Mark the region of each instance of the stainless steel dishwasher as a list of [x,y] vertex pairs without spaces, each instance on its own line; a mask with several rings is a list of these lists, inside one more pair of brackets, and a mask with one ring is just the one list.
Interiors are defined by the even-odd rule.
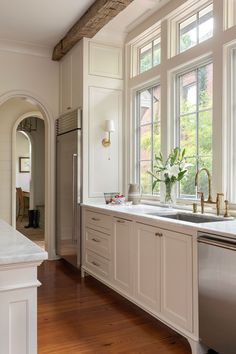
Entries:
[[200,234],[198,238],[199,274],[199,336],[202,343],[221,354],[236,354],[236,239],[217,236],[209,234]]

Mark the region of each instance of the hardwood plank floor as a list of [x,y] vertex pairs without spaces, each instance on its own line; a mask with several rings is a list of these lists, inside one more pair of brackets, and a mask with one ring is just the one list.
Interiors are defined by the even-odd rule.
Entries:
[[62,261],[46,261],[39,267],[39,280],[43,283],[38,292],[38,336],[39,354],[78,354],[82,353],[105,354],[111,353],[150,354],[191,354],[190,346],[185,339],[125,299],[91,277],[81,279],[78,273]]

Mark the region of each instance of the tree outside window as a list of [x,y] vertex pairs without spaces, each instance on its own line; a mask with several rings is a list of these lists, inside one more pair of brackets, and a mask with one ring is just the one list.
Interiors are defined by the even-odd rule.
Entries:
[[[199,169],[206,166],[212,174],[212,71],[213,67],[212,63],[210,63],[178,76],[178,90],[179,94],[178,101],[177,130],[178,144],[181,149],[185,148],[188,162],[191,163],[191,167],[188,173],[188,178],[184,179],[180,184],[179,195],[182,198],[196,198],[196,189],[194,183],[196,171]],[[206,198],[207,196],[207,179],[205,175],[201,173],[199,180],[199,190],[204,192]]]
[[157,188],[154,193],[152,190],[152,185],[153,181],[151,176],[146,171],[153,171],[153,164],[154,156],[160,152],[160,84],[155,86],[138,92],[137,96],[138,102],[138,118],[137,125],[139,141],[138,152],[137,166],[140,186],[143,194],[147,194],[149,195],[156,194],[160,191]]

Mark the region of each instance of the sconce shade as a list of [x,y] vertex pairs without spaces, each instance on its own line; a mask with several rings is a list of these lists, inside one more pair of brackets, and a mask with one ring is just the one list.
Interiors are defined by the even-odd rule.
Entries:
[[113,120],[105,120],[105,132],[113,132],[115,131],[115,127],[114,122]]

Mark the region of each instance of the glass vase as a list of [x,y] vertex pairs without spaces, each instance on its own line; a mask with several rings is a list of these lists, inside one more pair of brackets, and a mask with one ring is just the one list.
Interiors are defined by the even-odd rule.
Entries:
[[171,182],[165,182],[165,204],[169,206],[170,208],[176,203],[175,194],[175,183]]

